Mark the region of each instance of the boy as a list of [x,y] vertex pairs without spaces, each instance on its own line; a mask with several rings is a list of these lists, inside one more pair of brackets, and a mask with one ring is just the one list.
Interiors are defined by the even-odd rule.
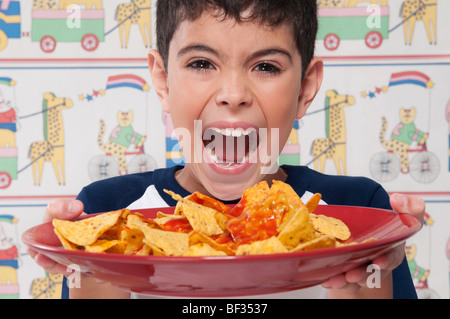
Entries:
[[[280,180],[290,184],[305,202],[312,193],[320,192],[326,204],[369,206],[390,209],[389,196],[377,183],[365,178],[327,176],[303,167],[288,166],[278,167],[276,160],[288,137],[295,119],[303,117],[320,88],[323,72],[323,62],[314,56],[314,46],[317,29],[317,15],[316,0],[244,1],[160,0],[157,4],[157,31],[158,51],[152,50],[149,55],[149,66],[155,88],[164,110],[170,114],[182,148],[186,163],[184,167],[174,167],[141,174],[123,176],[95,183],[83,189],[77,198],[81,201],[66,202],[61,200],[51,202],[46,213],[48,218],[75,218],[84,210],[87,214],[125,208],[134,209],[148,207],[175,206],[175,201],[162,191],[165,187],[184,197],[195,190],[230,203],[238,201],[244,190],[260,181]],[[400,298],[416,297],[402,247],[398,247],[385,255],[373,261],[383,269],[381,289],[368,289],[365,284],[368,275],[363,267],[332,278],[324,285],[291,293],[296,297],[318,298],[327,295],[332,298],[389,298],[393,296]],[[130,297],[127,294],[105,283],[99,284],[90,278],[84,278],[80,288],[74,288],[69,292],[72,298]],[[421,199],[397,196],[391,198],[392,205],[398,212],[407,212],[423,219],[424,205]],[[63,268],[38,255],[35,260],[43,267],[64,272]]]

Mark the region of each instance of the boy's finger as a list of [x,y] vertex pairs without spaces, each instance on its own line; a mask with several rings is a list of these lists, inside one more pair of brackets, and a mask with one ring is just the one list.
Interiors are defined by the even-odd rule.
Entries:
[[76,218],[80,216],[83,211],[83,206],[82,202],[78,200],[62,199],[57,199],[51,201],[48,205],[44,214],[43,221],[48,222],[54,219],[58,219],[71,220]]
[[403,194],[396,193],[391,195],[390,199],[390,203],[394,211],[401,213],[406,213],[411,215],[418,219],[422,223],[423,223],[425,211],[425,204],[424,200],[418,197],[405,195]]
[[382,270],[386,270],[391,271],[400,265],[404,258],[405,254],[404,245],[399,245],[385,254],[382,255],[378,257],[373,260],[373,264],[377,265]]
[[358,283],[364,281],[367,276],[367,265],[365,265],[353,269],[345,273],[345,279],[350,283]]
[[55,274],[58,273],[62,274],[66,276],[70,275],[71,273],[72,272],[68,271],[67,267],[52,260],[44,255],[38,253],[38,254],[34,256],[34,259],[36,263],[47,271],[47,272]]
[[338,289],[342,288],[348,284],[346,279],[345,278],[345,274],[342,274],[329,278],[326,282],[322,283],[322,286],[327,289]]

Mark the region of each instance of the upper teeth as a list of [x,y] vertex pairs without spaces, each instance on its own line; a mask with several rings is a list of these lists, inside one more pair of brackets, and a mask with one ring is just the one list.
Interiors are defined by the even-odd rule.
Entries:
[[246,136],[250,135],[251,133],[255,131],[255,129],[253,128],[249,128],[245,130],[242,128],[226,128],[222,129],[216,128],[212,128],[213,131],[217,133],[221,134],[225,136],[231,137],[231,136],[235,137],[239,137],[243,135]]

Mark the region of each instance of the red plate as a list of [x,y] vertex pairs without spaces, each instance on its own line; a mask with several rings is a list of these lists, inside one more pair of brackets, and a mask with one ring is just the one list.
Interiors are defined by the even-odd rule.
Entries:
[[[325,205],[318,207],[315,213],[338,218],[347,224],[352,234],[351,240],[359,242],[374,236],[377,240],[361,244],[336,248],[294,253],[250,256],[195,257],[134,256],[115,254],[100,254],[66,250],[61,247],[50,223],[41,224],[26,231],[22,237],[25,244],[56,261],[64,265],[77,264],[82,270],[101,280],[109,281],[115,285],[129,291],[162,296],[221,297],[275,293],[304,288],[322,283],[330,277],[364,264],[391,248],[402,243],[422,227],[416,218],[406,214],[399,214],[386,210],[367,208]],[[147,217],[154,218],[158,210],[170,214],[174,208],[138,210]]]

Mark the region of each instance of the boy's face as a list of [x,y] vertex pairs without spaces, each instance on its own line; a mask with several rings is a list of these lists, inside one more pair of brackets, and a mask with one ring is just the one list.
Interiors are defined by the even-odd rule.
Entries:
[[198,190],[225,200],[238,199],[244,189],[262,180],[283,179],[283,175],[277,165],[277,159],[292,129],[293,121],[303,115],[310,102],[303,94],[301,79],[301,57],[297,49],[291,30],[286,26],[268,28],[256,23],[237,23],[233,19],[221,20],[210,14],[203,14],[197,21],[183,21],[170,42],[167,74],[163,69],[162,59],[155,50],[150,55],[150,67],[155,88],[161,100],[164,110],[171,113],[173,124],[186,160],[186,166],[177,174],[177,179],[183,187],[190,191]]

